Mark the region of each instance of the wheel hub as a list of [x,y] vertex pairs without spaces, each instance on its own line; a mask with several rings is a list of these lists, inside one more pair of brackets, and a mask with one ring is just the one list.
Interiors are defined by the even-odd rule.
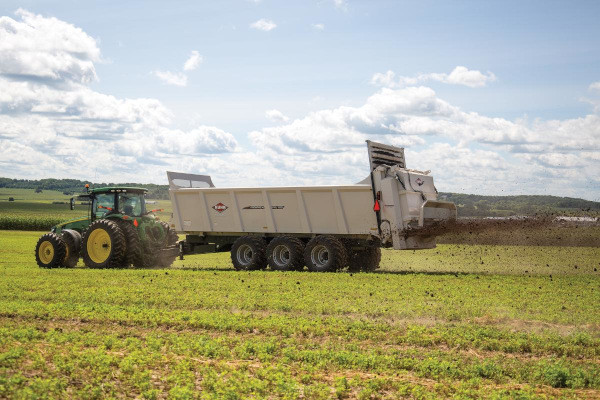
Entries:
[[311,251],[311,260],[314,265],[318,267],[325,267],[329,260],[329,250],[325,246],[321,245],[316,245]]
[[290,250],[287,246],[283,245],[277,245],[273,251],[273,262],[279,267],[285,267],[289,265],[291,258]]
[[50,241],[44,241],[39,247],[39,257],[43,264],[48,264],[53,261],[54,255],[54,247]]
[[239,263],[245,266],[251,264],[253,255],[253,250],[251,246],[246,244],[243,244],[238,248],[236,253],[236,257]]
[[111,240],[110,236],[106,230],[102,229],[97,229],[90,233],[87,244],[87,250],[90,257],[92,261],[99,264],[103,263],[107,260],[110,255],[111,249]]

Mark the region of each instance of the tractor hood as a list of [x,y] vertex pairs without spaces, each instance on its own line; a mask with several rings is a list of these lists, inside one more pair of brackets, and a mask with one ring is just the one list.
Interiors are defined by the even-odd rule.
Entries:
[[90,222],[88,216],[81,216],[83,217],[76,218],[63,222],[52,227],[51,232],[59,233],[66,229],[71,229],[76,230],[81,232],[89,226]]

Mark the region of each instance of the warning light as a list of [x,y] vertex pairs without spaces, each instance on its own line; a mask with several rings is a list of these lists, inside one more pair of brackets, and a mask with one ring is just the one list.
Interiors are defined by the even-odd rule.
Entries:
[[373,209],[373,210],[377,212],[380,211],[380,206],[379,201],[380,200],[376,199]]
[[135,218],[133,223],[135,227],[138,227],[139,224],[138,223],[137,218],[136,220]]

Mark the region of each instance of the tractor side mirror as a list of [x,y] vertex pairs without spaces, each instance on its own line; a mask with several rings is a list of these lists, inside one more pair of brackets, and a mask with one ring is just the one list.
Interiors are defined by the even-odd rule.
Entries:
[[72,197],[70,200],[70,209],[73,210],[75,209],[75,199]]

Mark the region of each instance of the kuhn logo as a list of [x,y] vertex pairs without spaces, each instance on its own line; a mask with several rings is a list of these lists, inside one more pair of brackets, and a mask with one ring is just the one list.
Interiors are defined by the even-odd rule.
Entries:
[[418,186],[422,186],[424,183],[424,182],[421,178],[417,178],[415,182],[416,182]]
[[222,203],[215,204],[212,208],[219,213],[221,213],[228,209],[228,207]]

